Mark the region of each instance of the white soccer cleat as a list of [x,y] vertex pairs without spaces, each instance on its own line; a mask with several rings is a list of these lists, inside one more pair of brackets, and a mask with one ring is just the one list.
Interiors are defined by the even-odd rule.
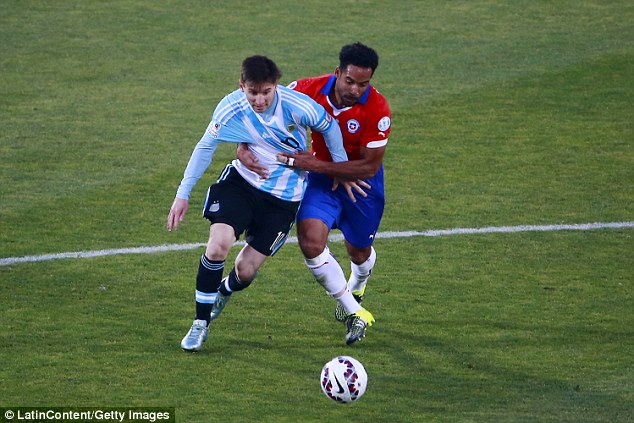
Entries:
[[201,350],[203,344],[207,338],[208,332],[208,326],[206,321],[197,319],[198,320],[194,320],[192,326],[186,336],[181,340],[181,346],[183,350],[193,352],[197,352]]

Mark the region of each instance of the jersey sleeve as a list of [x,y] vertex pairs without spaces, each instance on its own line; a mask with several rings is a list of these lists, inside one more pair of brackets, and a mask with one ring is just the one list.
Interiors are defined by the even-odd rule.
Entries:
[[339,125],[333,123],[326,132],[325,130],[322,134],[325,142],[329,151],[334,162],[340,162],[347,161],[348,157],[344,147],[342,134]]
[[253,140],[249,137],[247,132],[241,119],[242,114],[238,100],[241,96],[236,92],[226,96],[219,102],[214,111],[212,118],[203,135],[195,147],[191,155],[176,194],[176,198],[188,199],[193,188],[198,181],[203,175],[212,162],[213,156],[217,148],[219,142],[252,142]]
[[193,188],[198,181],[202,176],[211,163],[215,151],[218,145],[218,141],[213,138],[210,134],[209,129],[213,124],[212,122],[195,147],[193,151],[176,194],[176,198],[188,199]]
[[304,79],[300,80],[296,80],[287,85],[287,87],[296,91],[299,92],[303,93],[307,95],[311,95],[310,94],[306,89],[306,88],[308,84],[308,79]]
[[311,130],[321,133],[324,137],[325,142],[333,160],[337,162],[347,161],[348,159],[343,143],[343,139],[341,131],[338,124],[327,112],[324,107],[306,95],[301,96],[307,100],[307,113],[304,114],[302,124],[311,128]]

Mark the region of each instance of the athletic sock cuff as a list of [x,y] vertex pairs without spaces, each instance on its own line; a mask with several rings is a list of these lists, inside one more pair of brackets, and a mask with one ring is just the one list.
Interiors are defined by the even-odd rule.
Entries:
[[309,259],[305,258],[305,263],[309,268],[313,268],[318,267],[322,265],[328,261],[332,256],[328,247],[326,246],[324,250],[317,256],[311,259]]

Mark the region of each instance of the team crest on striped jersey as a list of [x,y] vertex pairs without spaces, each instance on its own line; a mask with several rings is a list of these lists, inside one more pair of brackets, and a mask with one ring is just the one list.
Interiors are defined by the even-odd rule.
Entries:
[[217,121],[213,120],[209,126],[209,130],[208,131],[210,135],[214,138],[218,138],[219,136],[219,131],[221,127],[221,124]]

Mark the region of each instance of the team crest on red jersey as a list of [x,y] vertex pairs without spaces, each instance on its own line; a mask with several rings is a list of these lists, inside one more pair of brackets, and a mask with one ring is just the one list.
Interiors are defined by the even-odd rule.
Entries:
[[348,132],[352,133],[356,133],[359,130],[360,126],[359,122],[358,121],[354,119],[349,119],[346,124]]

